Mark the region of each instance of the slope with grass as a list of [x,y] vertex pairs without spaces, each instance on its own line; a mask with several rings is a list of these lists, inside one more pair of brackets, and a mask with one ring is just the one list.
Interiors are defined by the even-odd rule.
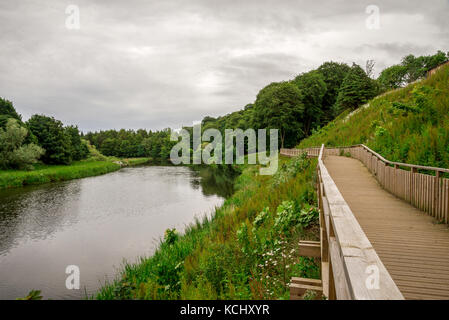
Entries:
[[314,183],[316,161],[304,158],[280,159],[280,170],[273,176],[259,176],[257,166],[246,166],[239,177],[234,195],[225,201],[224,205],[216,210],[212,218],[198,221],[187,228],[185,234],[179,236],[175,230],[168,230],[158,249],[153,256],[142,258],[136,263],[125,264],[118,278],[113,282],[105,285],[95,298],[100,299],[288,299],[289,295],[288,283],[292,276],[319,277],[319,268],[313,259],[308,259],[297,256],[297,243],[299,239],[316,240],[318,236],[316,198]]
[[393,161],[438,167],[449,168],[449,64],[441,68],[431,77],[412,84],[404,88],[389,92],[372,100],[365,106],[361,107],[351,114],[346,112],[311,136],[300,143],[297,147],[302,148],[324,144],[328,146],[347,146],[357,144],[364,144],[388,159]]

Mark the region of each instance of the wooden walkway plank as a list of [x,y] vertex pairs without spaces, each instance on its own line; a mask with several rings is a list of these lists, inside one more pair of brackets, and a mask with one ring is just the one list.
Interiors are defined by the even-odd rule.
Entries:
[[[324,163],[328,171],[351,210],[390,274],[406,299],[449,299],[449,230],[447,225],[437,224],[432,216],[438,219],[447,221],[447,217],[449,210],[449,202],[438,199],[435,192],[439,187],[442,195],[449,191],[449,182],[443,178],[440,187],[436,183],[436,178],[418,173],[413,173],[413,178],[410,172],[403,170],[396,170],[397,174],[389,181],[385,181],[385,189],[381,187],[375,178],[361,162],[355,159],[333,155],[325,158]],[[395,169],[384,165],[374,158],[369,163],[381,179],[386,176],[385,171]],[[416,193],[412,195],[413,201],[418,207],[429,212],[429,215],[398,198],[410,201],[410,191],[416,185],[432,192]],[[395,190],[400,193],[397,198],[386,190]],[[446,208],[443,212],[437,208]]]

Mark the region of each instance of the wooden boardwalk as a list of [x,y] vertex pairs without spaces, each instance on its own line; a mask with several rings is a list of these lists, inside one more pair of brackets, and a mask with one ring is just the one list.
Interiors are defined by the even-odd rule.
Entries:
[[406,299],[449,299],[449,229],[447,224],[438,224],[435,219],[383,189],[364,165],[358,160],[352,158],[337,156],[327,156],[324,160],[325,166],[360,225],[396,284]]

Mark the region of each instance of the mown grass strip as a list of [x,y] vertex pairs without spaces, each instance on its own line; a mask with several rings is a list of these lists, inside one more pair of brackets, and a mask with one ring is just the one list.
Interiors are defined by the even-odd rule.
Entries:
[[[34,185],[69,180],[82,178],[100,175],[119,170],[121,166],[120,164],[109,161],[79,161],[69,165],[36,165],[36,169],[32,171],[12,170],[6,170],[0,171],[0,189],[9,188],[20,187],[28,185]],[[127,159],[122,162],[127,166],[131,166],[143,164],[149,161],[147,158],[138,158],[134,159]]]

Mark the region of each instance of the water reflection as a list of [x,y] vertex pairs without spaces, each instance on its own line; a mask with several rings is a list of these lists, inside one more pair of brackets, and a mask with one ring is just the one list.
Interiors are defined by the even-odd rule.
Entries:
[[216,168],[208,166],[199,166],[197,167],[193,167],[193,170],[198,174],[201,179],[192,181],[193,187],[201,185],[202,190],[204,195],[218,195],[222,197],[226,198],[230,196],[234,193],[234,181],[238,173],[225,169],[227,167],[220,167]]
[[45,298],[81,298],[85,291],[68,291],[65,287],[65,267],[70,264],[78,265],[81,270],[81,284],[89,292],[93,292],[107,276],[112,277],[124,258],[133,261],[140,255],[149,254],[153,251],[158,239],[167,227],[175,227],[181,231],[195,216],[210,213],[232,191],[232,178],[219,178],[219,172],[207,172],[208,168],[192,169],[184,167],[160,166],[145,166],[136,168],[128,168],[107,175],[48,185],[10,190],[0,192],[0,299],[8,299],[23,296],[31,289],[41,289]]

